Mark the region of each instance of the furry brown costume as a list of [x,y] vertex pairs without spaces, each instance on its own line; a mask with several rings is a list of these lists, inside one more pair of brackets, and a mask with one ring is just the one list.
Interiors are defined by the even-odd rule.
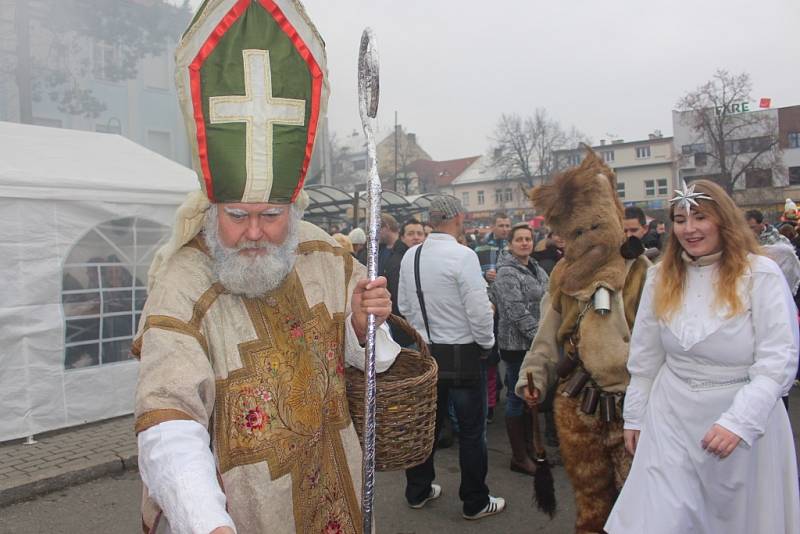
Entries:
[[[551,276],[548,301],[535,339],[522,364],[520,378],[532,371],[537,387],[543,392],[557,378],[555,370],[561,351],[572,357],[579,356],[584,369],[591,375],[590,385],[615,400],[615,419],[609,423],[602,422],[598,412],[589,416],[581,410],[581,395],[574,397],[563,396],[571,375],[561,382],[555,407],[561,454],[574,489],[577,509],[576,534],[600,533],[630,467],[631,457],[625,452],[622,437],[621,398],[630,379],[626,367],[630,335],[649,263],[643,255],[629,260],[620,253],[625,241],[622,223],[623,210],[616,194],[616,181],[613,172],[590,150],[582,164],[557,176],[552,183],[536,187],[530,196],[538,212],[544,215],[548,225],[566,241],[564,258],[556,265]],[[611,312],[603,315],[592,309],[592,298],[599,286],[611,291]],[[522,396],[526,384],[521,378],[516,387],[517,394]]]

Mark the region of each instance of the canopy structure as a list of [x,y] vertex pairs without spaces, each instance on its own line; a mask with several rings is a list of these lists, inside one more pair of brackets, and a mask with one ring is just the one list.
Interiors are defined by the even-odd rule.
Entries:
[[4,234],[0,244],[0,274],[6,282],[0,307],[0,435],[3,441],[132,412],[138,364],[128,351],[146,296],[147,270],[154,253],[167,236],[177,207],[189,191],[198,189],[195,172],[121,137],[114,135],[0,122],[0,221]]
[[312,185],[304,187],[309,196],[310,202],[304,217],[307,220],[314,222],[344,222],[348,218],[347,209],[353,207],[355,200],[355,195],[344,191],[336,187],[325,185]]
[[0,121],[0,198],[18,198],[52,200],[102,201],[130,203],[137,202],[164,205],[180,205],[188,191],[199,187],[194,172],[119,135],[33,126]]
[[[334,223],[358,226],[363,219],[367,201],[367,193],[363,191],[356,193],[349,193],[333,186],[321,185],[312,185],[305,188],[310,198],[310,203],[305,215],[305,219],[315,223],[324,225]],[[401,222],[416,214],[426,211],[434,194],[415,195],[406,197],[392,190],[383,190],[381,197],[381,212],[394,215]]]

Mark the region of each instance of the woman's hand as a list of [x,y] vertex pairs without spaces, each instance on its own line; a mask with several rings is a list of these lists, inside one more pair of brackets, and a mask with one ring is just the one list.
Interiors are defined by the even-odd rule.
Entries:
[[634,430],[625,429],[623,432],[623,436],[625,448],[628,453],[632,456],[634,455],[638,444],[640,434],[640,430]]
[[738,445],[741,439],[738,435],[715,423],[701,441],[701,446],[708,452],[718,456],[721,460],[730,455]]

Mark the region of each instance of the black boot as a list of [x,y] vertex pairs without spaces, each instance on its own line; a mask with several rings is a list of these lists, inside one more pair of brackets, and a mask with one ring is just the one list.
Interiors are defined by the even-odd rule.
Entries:
[[529,456],[526,449],[524,416],[520,416],[506,417],[506,426],[512,453],[510,464],[510,470],[532,476],[536,473],[536,465]]

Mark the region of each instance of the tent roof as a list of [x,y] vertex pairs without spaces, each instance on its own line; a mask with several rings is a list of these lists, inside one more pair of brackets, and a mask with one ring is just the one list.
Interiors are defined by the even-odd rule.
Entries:
[[118,135],[29,125],[0,121],[0,197],[56,200],[95,200],[121,203],[180,204],[188,192],[199,188],[195,172],[128,139]]

